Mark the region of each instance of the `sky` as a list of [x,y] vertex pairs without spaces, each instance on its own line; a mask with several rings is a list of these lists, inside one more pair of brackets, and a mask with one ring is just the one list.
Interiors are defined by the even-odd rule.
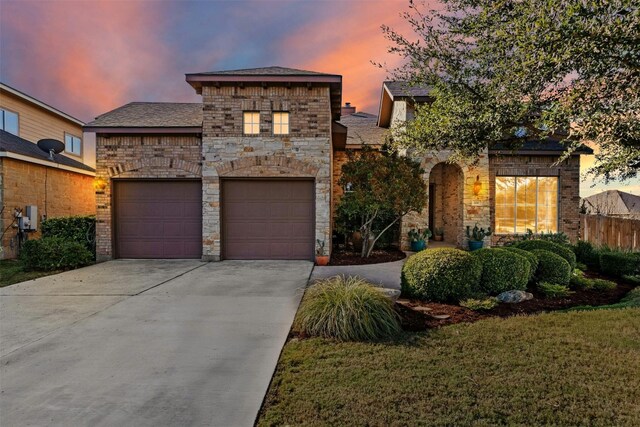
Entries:
[[[382,81],[388,77],[387,70],[376,67],[371,61],[385,64],[390,69],[399,64],[399,58],[387,52],[389,43],[383,36],[380,26],[385,24],[407,35],[412,34],[401,13],[407,11],[408,0],[210,0],[206,1],[122,0],[0,0],[0,81],[87,122],[98,115],[132,101],[200,102],[199,97],[185,81],[185,73],[277,65],[343,75],[343,102],[351,102],[358,110],[377,114]],[[616,183],[605,188],[621,188],[640,195],[640,178],[626,183]],[[602,183],[592,188],[590,180],[584,180],[580,191],[583,196],[604,190]],[[594,160],[583,157],[585,168]]]

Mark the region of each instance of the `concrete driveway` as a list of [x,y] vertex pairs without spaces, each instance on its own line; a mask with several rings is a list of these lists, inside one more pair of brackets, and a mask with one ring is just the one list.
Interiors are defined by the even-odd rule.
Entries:
[[312,268],[311,262],[289,261],[227,261],[219,263],[202,263],[198,261],[142,261],[123,260],[109,262],[0,289],[0,426],[49,425],[82,426],[86,425],[149,426],[174,425],[249,426],[254,422]]

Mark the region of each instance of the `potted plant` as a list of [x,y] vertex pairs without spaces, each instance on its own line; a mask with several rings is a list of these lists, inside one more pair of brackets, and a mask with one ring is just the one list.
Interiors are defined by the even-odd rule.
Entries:
[[437,241],[441,241],[443,240],[444,230],[442,227],[436,227],[434,230],[434,240]]
[[472,251],[479,249],[483,247],[483,243],[484,238],[492,234],[490,226],[485,232],[484,228],[479,228],[477,222],[472,230],[469,225],[466,228],[466,234],[468,238],[469,245],[469,249]]
[[417,252],[421,251],[425,249],[427,245],[427,241],[431,235],[431,231],[427,228],[423,230],[419,229],[411,229],[408,233],[409,238],[411,243],[411,249],[413,252]]
[[329,261],[329,256],[325,254],[325,242],[326,241],[317,239],[316,258],[316,265],[320,266],[324,266],[328,265]]

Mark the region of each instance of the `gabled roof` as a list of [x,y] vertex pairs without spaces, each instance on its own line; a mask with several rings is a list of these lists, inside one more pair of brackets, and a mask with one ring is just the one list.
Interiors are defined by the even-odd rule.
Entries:
[[202,103],[176,103],[154,102],[132,102],[96,117],[96,119],[85,126],[85,130],[92,131],[90,130],[109,128],[184,128],[185,130],[193,128],[198,128],[201,133],[202,119]]
[[385,81],[383,84],[394,99],[399,98],[424,98],[429,96],[432,88],[412,85],[408,82],[404,81]]
[[30,158],[38,161],[38,163],[55,167],[62,165],[71,168],[79,169],[90,172],[96,172],[94,169],[78,161],[61,154],[53,154],[53,161],[46,152],[42,150],[34,143],[5,131],[0,129],[0,154],[7,153],[11,153]]
[[338,76],[334,74],[329,74],[306,70],[297,69],[278,66],[271,66],[267,67],[263,67],[242,69],[213,71],[189,74],[186,75],[214,75],[229,76],[227,75],[236,76]]
[[377,116],[366,112],[359,112],[347,115],[343,115],[338,123],[347,127],[347,133],[346,146],[375,145],[382,145],[385,141],[386,129],[377,126]]
[[391,122],[394,102],[407,100],[415,102],[426,102],[430,100],[431,88],[412,85],[410,82],[402,81],[384,81],[382,86],[379,110],[379,114],[378,125],[382,127],[387,128],[391,126]]
[[5,91],[24,100],[28,102],[52,113],[62,118],[81,126],[84,125],[84,122],[70,115],[35,98],[25,93],[6,84],[0,82],[0,92]]
[[621,216],[640,216],[640,196],[618,190],[609,190],[584,198],[585,206],[588,213]]

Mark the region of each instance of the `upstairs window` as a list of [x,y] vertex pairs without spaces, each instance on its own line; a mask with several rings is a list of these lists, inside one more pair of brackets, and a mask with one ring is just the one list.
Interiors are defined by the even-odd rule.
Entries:
[[0,129],[15,135],[18,135],[18,115],[17,113],[2,109],[0,109]]
[[246,135],[256,135],[260,133],[260,112],[244,112],[243,117],[243,133]]
[[533,233],[551,232],[557,232],[558,226],[558,177],[527,177],[519,176],[517,177],[496,177],[495,223],[496,233],[501,234],[526,233],[529,228]]
[[80,156],[81,154],[81,148],[82,142],[81,138],[69,134],[65,134],[65,152],[73,155]]
[[284,135],[289,134],[289,112],[273,112],[273,135]]

